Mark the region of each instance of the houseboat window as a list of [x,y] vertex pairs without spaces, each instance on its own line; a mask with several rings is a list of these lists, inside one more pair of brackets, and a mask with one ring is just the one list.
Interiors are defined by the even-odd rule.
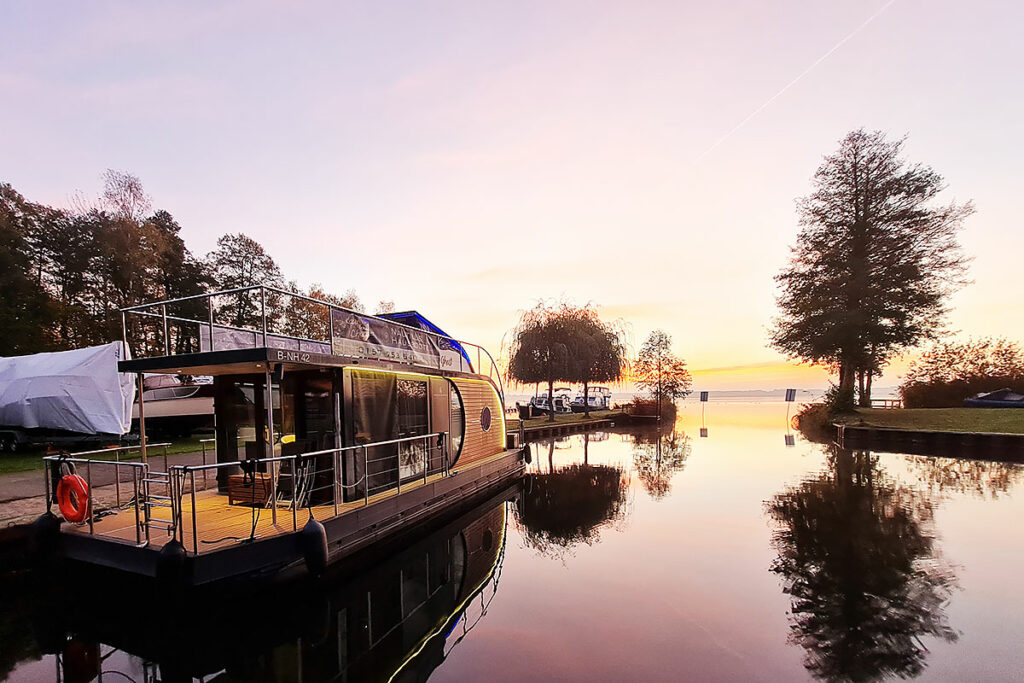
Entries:
[[450,383],[451,388],[450,395],[450,430],[451,449],[450,462],[453,463],[457,460],[461,452],[462,445],[465,428],[464,410],[461,396],[457,388],[454,383]]
[[[429,429],[426,380],[403,379],[397,379],[398,399],[397,408],[398,414],[399,438],[418,436],[429,433]],[[420,440],[400,443],[400,474],[403,479],[411,476],[422,475],[426,464],[427,442]]]
[[251,382],[232,382],[228,394],[228,405],[222,416],[228,446],[236,455],[235,459],[242,459],[246,457],[247,448],[255,453],[257,434],[257,410],[256,401],[257,386]]
[[[426,379],[417,379],[386,372],[352,370],[351,374],[352,382],[352,425],[355,444],[367,444],[429,433],[427,386]],[[402,478],[423,474],[424,445],[421,440],[408,443],[383,445],[368,449],[366,464],[367,474],[366,478],[371,494],[394,485],[400,471]],[[355,460],[355,481],[361,480],[363,463]]]

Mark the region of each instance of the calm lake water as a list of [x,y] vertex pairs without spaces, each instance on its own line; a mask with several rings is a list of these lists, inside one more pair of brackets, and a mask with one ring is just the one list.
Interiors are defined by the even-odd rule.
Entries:
[[161,632],[148,621],[92,615],[52,634],[40,624],[38,597],[4,601],[0,613],[2,672],[12,681],[91,680],[101,668],[104,680],[322,681],[725,680],[1021,680],[1024,676],[1024,530],[1024,467],[1012,464],[842,450],[787,437],[786,404],[711,404],[704,409],[690,402],[672,430],[594,433],[534,444],[529,476],[490,500],[403,544],[401,549],[323,585],[269,598],[256,594],[246,604],[200,610],[197,618]]

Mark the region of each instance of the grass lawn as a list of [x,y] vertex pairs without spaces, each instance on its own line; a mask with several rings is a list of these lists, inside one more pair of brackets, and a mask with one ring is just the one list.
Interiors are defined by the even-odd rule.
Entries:
[[[555,424],[578,423],[588,421],[581,412],[571,414],[562,414],[556,415]],[[616,410],[596,410],[591,412],[589,420],[596,420],[613,418],[623,415],[622,411]],[[549,424],[547,415],[526,420],[525,425],[526,428]],[[509,431],[519,430],[520,420],[516,418],[508,418],[506,424]]]
[[[0,454],[0,475],[9,473],[39,470],[43,469],[42,458],[45,450],[41,450]],[[154,448],[152,444],[163,443],[171,443],[167,448],[168,454],[189,453],[201,451],[203,447],[199,439],[208,437],[197,435],[186,439],[170,440],[161,440],[149,439],[150,449],[148,455],[151,458],[163,456],[163,447]],[[120,458],[123,462],[140,459],[139,450],[121,451]],[[113,453],[107,454],[103,453],[89,456],[93,460],[114,460]],[[213,444],[207,444],[207,448],[212,452]]]
[[871,426],[901,429],[966,432],[1024,433],[1024,410],[1011,408],[1001,409],[965,408],[874,409],[858,408],[855,414],[841,421],[851,424],[863,423]]

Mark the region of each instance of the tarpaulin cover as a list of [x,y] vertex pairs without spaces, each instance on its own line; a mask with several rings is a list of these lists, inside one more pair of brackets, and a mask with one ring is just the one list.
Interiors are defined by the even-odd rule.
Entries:
[[59,352],[0,358],[0,426],[56,429],[88,434],[123,434],[129,432],[135,393],[135,383],[132,374],[118,372],[117,363],[124,358],[122,342],[114,342],[106,345]]

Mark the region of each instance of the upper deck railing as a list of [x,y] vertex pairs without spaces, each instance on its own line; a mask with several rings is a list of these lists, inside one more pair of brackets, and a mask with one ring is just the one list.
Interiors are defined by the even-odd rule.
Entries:
[[465,372],[485,375],[495,382],[504,404],[504,391],[500,369],[491,354],[482,346],[400,323],[378,316],[357,312],[339,305],[271,286],[255,285],[121,308],[123,340],[135,357],[169,356],[206,351],[265,347],[362,359],[384,360],[411,366]]

